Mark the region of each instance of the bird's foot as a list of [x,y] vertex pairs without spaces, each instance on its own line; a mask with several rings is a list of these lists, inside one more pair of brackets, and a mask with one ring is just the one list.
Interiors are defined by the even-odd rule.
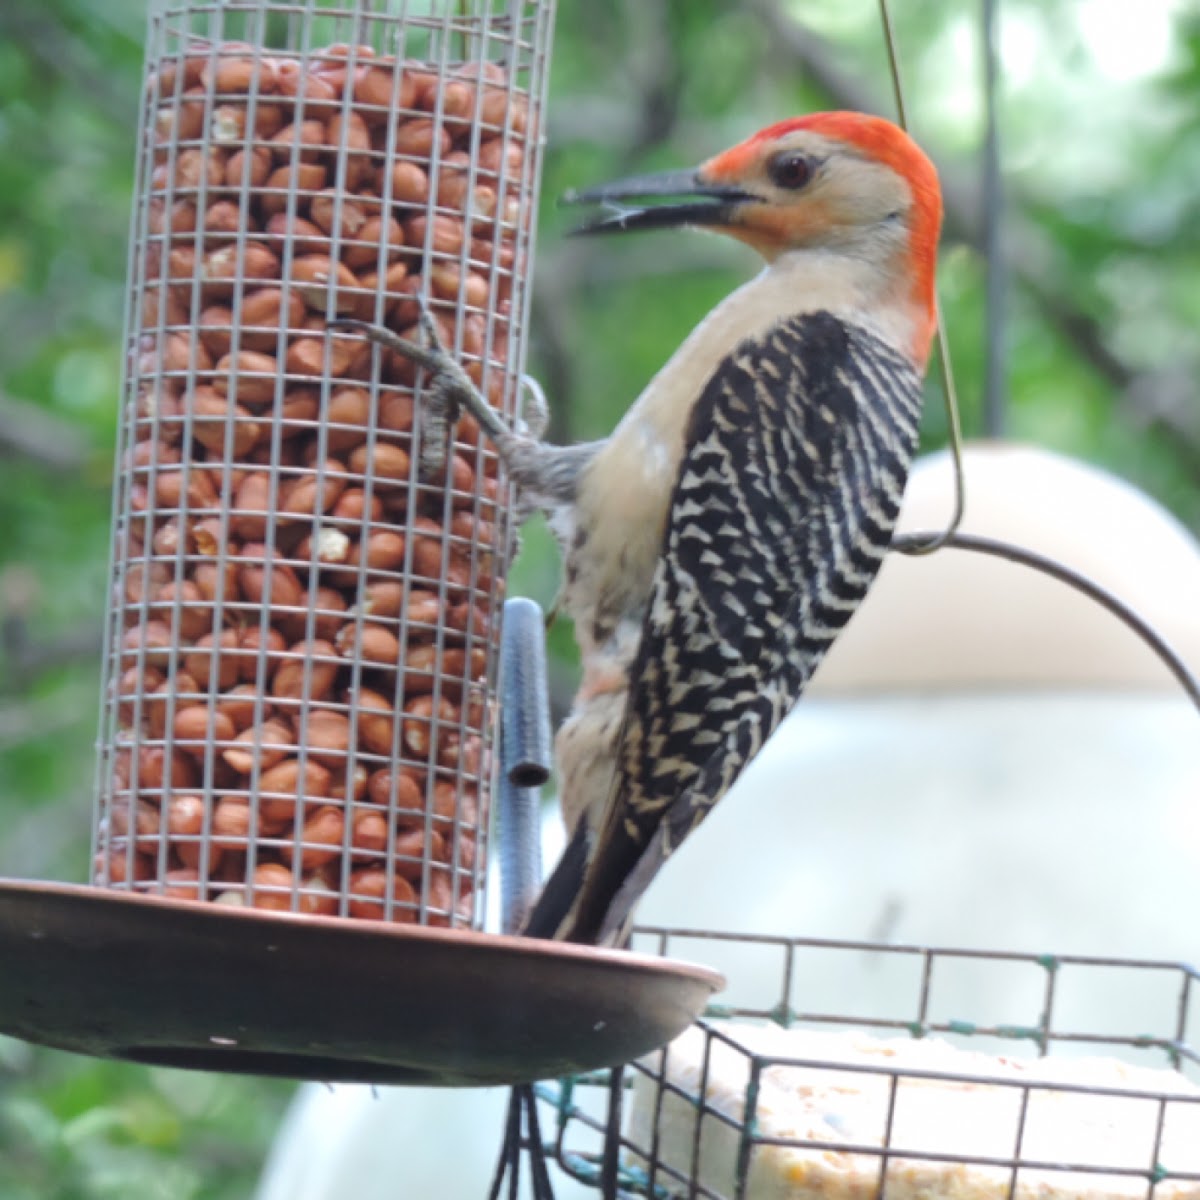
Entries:
[[448,430],[463,409],[471,414],[484,432],[495,443],[510,434],[507,426],[499,415],[489,404],[465,370],[444,345],[434,319],[424,302],[418,299],[422,343],[405,339],[384,326],[351,319],[339,319],[329,322],[329,328],[358,331],[369,340],[414,362],[431,376],[422,398],[424,422],[421,459],[422,473],[429,476],[444,468]]

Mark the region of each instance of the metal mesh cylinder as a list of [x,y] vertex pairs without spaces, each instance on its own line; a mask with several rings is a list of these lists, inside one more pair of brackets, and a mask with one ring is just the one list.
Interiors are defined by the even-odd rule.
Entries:
[[95,821],[94,881],[105,887],[271,909],[465,927],[479,924],[495,719],[492,691],[509,530],[497,457],[468,419],[447,439],[421,408],[422,378],[410,362],[326,326],[335,317],[356,316],[418,339],[418,297],[432,310],[444,341],[494,404],[512,413],[522,361],[550,23],[550,0],[411,4],[404,0],[327,4],[323,3],[156,3],[151,14],[130,262],[127,366],[115,488],[114,545]]

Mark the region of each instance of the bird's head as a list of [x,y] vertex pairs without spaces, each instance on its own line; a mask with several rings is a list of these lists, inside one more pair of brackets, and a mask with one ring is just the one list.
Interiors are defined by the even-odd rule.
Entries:
[[696,225],[727,234],[752,246],[770,263],[794,252],[831,251],[868,264],[901,293],[895,300],[914,306],[921,317],[914,352],[924,361],[935,327],[934,274],[942,211],[940,190],[934,165],[906,133],[882,118],[854,112],[815,113],[776,123],[692,169],[630,178],[570,194],[568,201],[600,203],[614,209],[580,227],[586,233]]

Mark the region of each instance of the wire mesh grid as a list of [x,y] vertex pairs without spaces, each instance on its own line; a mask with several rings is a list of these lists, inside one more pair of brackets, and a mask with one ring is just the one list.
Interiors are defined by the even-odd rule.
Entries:
[[637,931],[634,948],[707,962],[727,972],[727,1000],[670,1046],[616,1072],[542,1086],[539,1092],[558,1124],[553,1154],[568,1173],[610,1195],[722,1200],[774,1197],[1145,1197],[1200,1197],[1200,971],[1181,963],[1063,955],[1043,955],[655,929]]
[[327,327],[334,318],[357,316],[418,340],[421,306],[432,314],[444,343],[492,403],[511,416],[519,407],[552,2],[464,3],[254,3],[154,4],[150,18],[129,269],[128,350],[114,502],[113,590],[107,626],[92,871],[100,886],[297,912],[477,927],[482,919],[488,800],[494,779],[495,677],[503,578],[511,537],[497,457],[467,417],[452,433],[422,404],[426,381],[409,360]]

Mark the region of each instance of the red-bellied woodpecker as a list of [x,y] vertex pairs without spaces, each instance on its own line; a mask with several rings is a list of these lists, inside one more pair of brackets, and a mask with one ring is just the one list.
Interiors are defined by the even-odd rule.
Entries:
[[[556,742],[564,811],[574,836],[526,922],[525,934],[589,943],[620,941],[636,903],[663,863],[726,792],[800,696],[825,652],[864,598],[888,547],[918,435],[923,375],[936,322],[934,276],[942,203],[935,168],[904,132],[880,118],[836,111],[774,124],[693,170],[631,179],[581,192],[574,199],[612,205],[636,202],[590,222],[583,233],[701,225],[747,242],[765,258],[766,269],[719,304],[680,346],[606,441],[558,448],[509,430],[441,347],[401,343],[384,330],[367,330],[431,370],[434,402],[466,406],[496,443],[526,507],[544,509],[565,551],[562,606],[573,619],[585,669],[582,687]],[[534,1195],[549,1197],[532,1087],[514,1088],[494,1198],[508,1170],[515,1189],[525,1114],[532,1146]]]
[[507,429],[440,347],[399,346],[434,373],[434,394],[470,409],[496,443],[527,506],[545,510],[566,554],[562,608],[573,618],[584,667],[583,684],[556,743],[565,815],[576,836],[529,919],[528,934],[595,943],[616,941],[657,869],[721,798],[797,699],[827,649],[866,594],[889,543],[917,436],[924,370],[935,326],[934,271],[942,208],[936,172],[914,141],[887,120],[835,111],[774,124],[693,170],[630,179],[581,192],[571,198],[610,206],[581,233],[700,225],[747,242],[766,259],[766,269],[719,304],[680,346],[604,442],[554,447]]

